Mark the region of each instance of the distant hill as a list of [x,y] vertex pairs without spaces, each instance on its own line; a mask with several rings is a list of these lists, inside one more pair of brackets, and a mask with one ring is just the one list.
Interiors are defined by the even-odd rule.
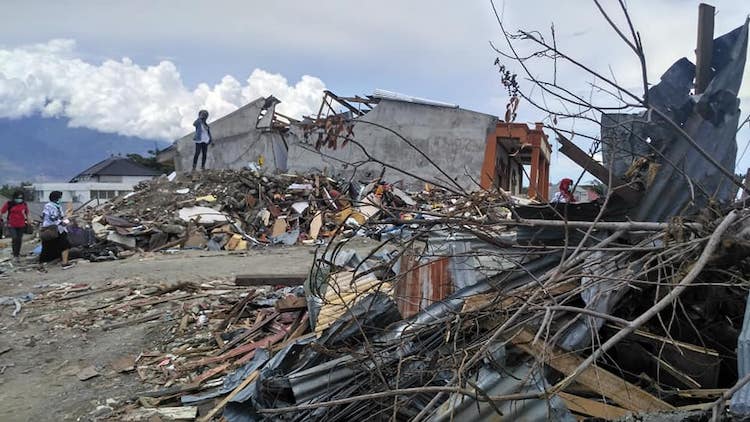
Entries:
[[168,146],[169,142],[149,140],[140,138],[103,133],[89,129],[68,127],[65,119],[31,117],[20,119],[0,119],[0,184],[24,181],[66,181],[88,167],[112,155],[132,153],[145,154],[156,147],[162,148]]

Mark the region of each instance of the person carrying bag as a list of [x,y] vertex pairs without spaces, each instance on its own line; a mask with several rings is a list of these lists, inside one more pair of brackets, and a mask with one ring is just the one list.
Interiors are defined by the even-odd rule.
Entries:
[[69,262],[69,251],[71,246],[68,237],[67,225],[70,221],[65,217],[60,204],[62,196],[62,192],[58,191],[53,191],[49,196],[50,203],[45,204],[42,215],[43,220],[40,232],[40,238],[42,241],[42,250],[40,256],[40,265],[61,258],[61,264],[63,269],[71,268],[73,264]]

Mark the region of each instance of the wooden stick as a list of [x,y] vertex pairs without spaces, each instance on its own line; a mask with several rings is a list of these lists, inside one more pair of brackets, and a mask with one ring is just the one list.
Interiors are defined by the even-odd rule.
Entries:
[[105,331],[111,330],[124,327],[130,325],[135,324],[142,323],[158,319],[162,316],[162,312],[157,312],[152,314],[137,318],[131,319],[117,323],[115,323],[101,328]]

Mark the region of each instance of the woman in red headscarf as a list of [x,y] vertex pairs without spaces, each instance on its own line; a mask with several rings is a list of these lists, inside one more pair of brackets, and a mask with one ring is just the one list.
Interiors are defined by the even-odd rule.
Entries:
[[559,185],[559,191],[555,193],[550,203],[572,203],[576,201],[570,189],[574,181],[568,178],[563,178]]

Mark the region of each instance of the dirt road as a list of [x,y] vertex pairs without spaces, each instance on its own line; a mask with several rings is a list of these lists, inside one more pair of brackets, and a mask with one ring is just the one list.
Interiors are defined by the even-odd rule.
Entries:
[[[101,414],[107,414],[107,406],[113,407],[144,389],[136,373],[121,374],[113,369],[115,360],[123,356],[132,356],[157,347],[175,323],[159,320],[108,331],[98,328],[84,328],[64,323],[65,316],[96,305],[103,298],[99,295],[90,295],[80,299],[56,303],[40,301],[26,304],[17,318],[11,316],[12,306],[0,306],[0,413],[2,421],[39,421],[92,420],[99,405]],[[202,282],[219,279],[233,280],[236,274],[306,272],[313,261],[313,249],[308,247],[292,247],[233,254],[190,251],[169,255],[156,254],[103,263],[81,263],[67,271],[53,266],[44,274],[32,268],[0,278],[1,296],[12,296],[29,292],[39,294],[61,283],[87,284],[94,288],[116,280],[136,279],[156,285],[180,282]],[[93,364],[100,375],[85,381],[78,380],[78,371]]]

